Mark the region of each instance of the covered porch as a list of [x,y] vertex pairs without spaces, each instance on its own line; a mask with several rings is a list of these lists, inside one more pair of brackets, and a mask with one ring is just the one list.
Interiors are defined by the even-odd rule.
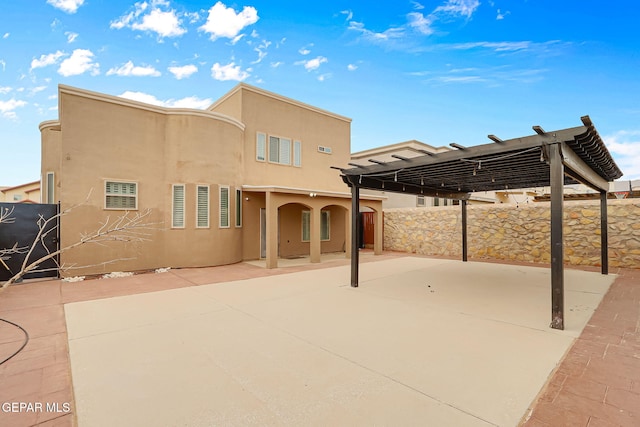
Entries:
[[[322,254],[334,254],[342,252],[346,258],[352,257],[352,225],[350,220],[352,207],[351,197],[349,193],[330,192],[312,189],[271,186],[261,186],[243,185],[244,239],[243,259],[264,261],[265,268],[277,268],[280,263],[288,259],[304,259],[312,263],[321,263]],[[378,255],[382,253],[383,232],[382,215],[382,197],[374,196],[365,196],[359,202],[358,209],[367,208],[374,212],[374,254]]]

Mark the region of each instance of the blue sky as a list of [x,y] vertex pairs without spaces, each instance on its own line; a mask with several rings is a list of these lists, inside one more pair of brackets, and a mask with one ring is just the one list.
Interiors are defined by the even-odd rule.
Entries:
[[634,1],[470,0],[284,2],[276,0],[216,1],[161,0],[23,0],[3,2],[0,24],[0,185],[14,185],[40,179],[40,122],[57,118],[57,87],[58,83],[168,106],[204,108],[242,81],[352,118],[352,152],[412,139],[438,146],[454,142],[470,146],[488,142],[487,133],[506,139],[531,134],[533,124],[549,130],[580,126],[580,116],[589,114],[627,180],[640,178],[640,36],[637,26],[640,10]]

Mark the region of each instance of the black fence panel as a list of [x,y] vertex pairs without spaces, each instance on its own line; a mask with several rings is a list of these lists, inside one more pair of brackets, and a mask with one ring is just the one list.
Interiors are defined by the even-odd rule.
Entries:
[[[0,269],[0,281],[6,281],[19,271],[27,255],[28,250],[36,239],[40,228],[39,224],[43,226],[46,220],[53,218],[44,230],[42,239],[35,246],[29,257],[28,264],[58,250],[59,246],[59,218],[54,218],[58,212],[59,206],[54,204],[32,204],[0,203],[0,213],[6,214],[10,221],[0,223],[0,251],[5,251],[12,248],[18,248],[20,253],[6,253],[1,256]],[[45,261],[39,265],[36,271],[26,274],[24,278],[58,277],[57,263],[60,259],[56,258]]]

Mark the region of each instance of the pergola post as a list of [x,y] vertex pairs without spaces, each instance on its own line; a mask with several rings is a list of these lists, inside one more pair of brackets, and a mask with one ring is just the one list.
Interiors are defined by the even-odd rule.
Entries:
[[467,263],[468,251],[468,245],[467,222],[467,200],[461,200],[462,216],[462,261]]
[[356,183],[352,183],[351,189],[352,195],[351,224],[351,287],[358,287],[359,263],[359,228],[358,224],[359,210],[359,188]]
[[563,260],[564,256],[563,247],[563,202],[564,168],[559,143],[549,145],[550,176],[551,194],[551,285],[552,315],[551,328],[564,330],[564,277]]
[[608,228],[607,205],[607,191],[600,191],[600,201],[601,213],[600,217],[601,221],[601,272],[604,276],[608,274]]

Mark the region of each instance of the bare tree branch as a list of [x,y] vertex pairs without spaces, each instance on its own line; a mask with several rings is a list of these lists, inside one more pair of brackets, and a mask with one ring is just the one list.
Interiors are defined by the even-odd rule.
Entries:
[[[2,291],[28,273],[38,271],[38,266],[45,261],[52,259],[57,263],[56,257],[65,252],[89,243],[103,245],[107,242],[141,242],[150,240],[151,230],[157,229],[158,223],[147,222],[151,214],[151,209],[139,212],[126,212],[113,220],[109,216],[100,224],[97,230],[87,233],[83,233],[78,241],[55,251],[46,250],[48,254],[32,262],[28,261],[39,243],[46,247],[43,240],[49,233],[56,232],[59,226],[59,218],[68,214],[74,209],[86,203],[91,193],[84,202],[70,207],[47,219],[41,216],[37,222],[38,232],[31,245],[19,248],[15,244],[13,248],[0,250],[0,261],[6,266],[1,257],[13,254],[26,254],[20,270],[0,287],[0,291]],[[11,215],[14,209],[5,208],[0,214],[0,222],[12,223]],[[111,260],[95,265],[104,265],[121,260],[127,260],[132,258],[123,258],[118,260]],[[60,271],[66,268],[58,265]],[[73,266],[68,268],[86,268]]]
[[12,217],[13,211],[14,211],[14,207],[10,207],[12,208],[4,208],[0,209],[0,224],[5,223],[11,223],[15,222],[15,218]]

